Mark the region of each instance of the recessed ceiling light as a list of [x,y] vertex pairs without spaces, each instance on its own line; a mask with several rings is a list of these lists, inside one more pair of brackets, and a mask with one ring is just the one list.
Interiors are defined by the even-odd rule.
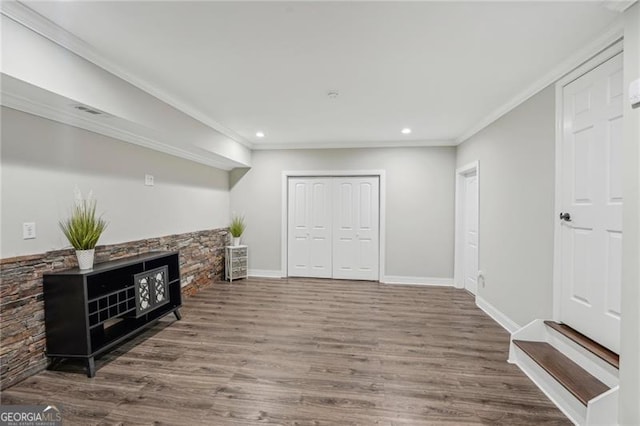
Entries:
[[256,137],[261,138],[263,138],[265,136],[264,132],[260,131],[256,132]]
[[405,134],[410,134],[412,132],[410,128],[403,128],[401,131],[401,133],[407,135]]

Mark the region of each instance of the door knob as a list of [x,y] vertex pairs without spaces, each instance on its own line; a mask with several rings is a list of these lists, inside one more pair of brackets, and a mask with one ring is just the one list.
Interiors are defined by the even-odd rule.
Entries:
[[571,221],[571,217],[569,213],[567,212],[562,213],[562,211],[559,216],[560,219],[564,221],[569,222]]

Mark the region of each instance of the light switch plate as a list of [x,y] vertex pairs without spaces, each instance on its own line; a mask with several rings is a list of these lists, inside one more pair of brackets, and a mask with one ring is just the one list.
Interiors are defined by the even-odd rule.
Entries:
[[145,185],[148,186],[154,186],[154,176],[149,174],[145,174]]
[[35,239],[36,237],[36,224],[33,222],[26,222],[24,223],[23,224],[23,239]]

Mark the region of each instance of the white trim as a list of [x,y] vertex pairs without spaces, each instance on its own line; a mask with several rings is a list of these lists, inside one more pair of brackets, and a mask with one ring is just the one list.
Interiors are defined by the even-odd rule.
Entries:
[[[249,141],[231,129],[212,119],[209,115],[166,91],[123,69],[97,52],[95,48],[58,25],[39,14],[20,2],[11,0],[1,1],[1,13],[9,18],[126,81],[243,145],[251,149],[303,149],[302,144],[257,144]],[[381,146],[441,146],[458,145],[560,78],[568,72],[580,65],[585,60],[622,37],[623,31],[623,20],[619,17],[608,31],[548,73],[464,132],[453,141],[415,141],[415,145],[403,145],[409,142],[380,142]],[[348,147],[344,144],[332,143],[327,144],[317,143],[315,148]],[[620,6],[621,11],[632,5],[634,1],[627,0]],[[361,143],[355,142],[350,147],[359,147]],[[607,7],[611,8],[614,2],[608,2]],[[312,144],[306,144],[306,148],[312,148]],[[424,143],[429,145],[419,145]]]
[[117,122],[118,118],[107,114],[102,114],[96,118],[87,114],[73,112],[50,106],[16,94],[7,92],[5,84],[0,97],[0,105],[58,122],[130,143],[164,153],[227,171],[241,165],[231,161],[216,160],[204,156],[200,156],[168,144],[124,130],[122,127],[109,124],[105,121]]
[[289,176],[288,172],[282,171],[281,204],[281,277],[288,277],[288,265],[287,261],[288,253],[288,180]]
[[[624,47],[623,39],[620,36],[618,39],[603,49],[597,52],[592,56],[567,73],[562,78],[557,81],[555,87],[564,87],[575,80],[623,51]],[[558,111],[556,111],[556,119],[558,116]],[[562,111],[560,111],[560,118],[562,115]]]
[[379,181],[379,276],[378,274],[379,279],[385,276],[386,268],[385,264],[386,260],[386,173],[383,169],[378,171]]
[[283,171],[283,177],[289,178],[290,177],[337,177],[378,176],[382,177],[385,173],[385,170],[368,170],[363,170],[324,170],[318,170],[290,171]]
[[379,269],[378,280],[385,276],[386,226],[386,170],[342,170],[334,171],[322,170],[282,171],[281,204],[281,277],[288,277],[287,257],[288,253],[288,240],[287,235],[288,223],[287,219],[288,205],[288,181],[289,177],[311,177],[315,176],[322,177],[363,176],[377,176],[379,179]]
[[506,315],[500,311],[479,295],[476,295],[476,305],[506,330],[511,334],[515,332],[521,328],[521,326]]
[[248,272],[248,276],[250,277],[271,278],[282,278],[282,276],[281,271],[275,270],[267,270],[253,269],[249,269]]
[[[555,107],[556,111],[555,122],[555,187],[554,210],[554,218],[562,211],[562,151],[563,129],[563,88],[570,83],[623,51],[623,40],[619,40],[598,53],[567,74],[555,83]],[[561,321],[561,301],[562,295],[561,264],[562,260],[561,255],[561,225],[559,220],[554,220],[554,227],[553,279],[553,320]]]
[[402,276],[383,276],[380,281],[385,284],[392,285],[409,285],[432,286],[445,286],[452,287],[454,283],[453,278],[424,277]]
[[[455,204],[454,265],[454,284],[456,288],[464,288],[464,275],[463,271],[464,263],[464,241],[463,222],[464,216],[462,210],[464,206],[463,200],[465,177],[470,174],[475,173],[477,178],[478,204],[477,208],[478,220],[478,256],[477,263],[479,272],[480,270],[480,202],[480,178],[479,161],[478,160],[456,169]],[[475,292],[479,295],[479,289],[480,280],[478,280],[478,287]]]
[[181,100],[176,96],[168,92],[125,70],[98,53],[94,47],[74,35],[31,9],[26,5],[16,1],[2,1],[1,13],[9,18],[90,62],[150,94],[171,106],[223,134],[235,141],[251,149],[253,148],[253,144],[232,130],[212,119],[209,115]]
[[561,63],[519,93],[507,102],[486,116],[480,121],[463,132],[456,140],[456,144],[462,143],[477,133],[545,88],[557,81],[592,57],[618,41],[622,38],[624,30],[622,16],[615,21],[605,33]]
[[634,4],[635,4],[637,0],[604,0],[604,6],[608,9],[613,11],[622,13],[623,12]]
[[331,149],[354,148],[386,148],[409,147],[429,147],[452,146],[458,145],[455,140],[399,140],[394,141],[375,141],[371,142],[359,141],[329,142],[293,143],[253,143],[252,150],[271,150],[294,149]]
[[561,163],[562,165],[562,128],[563,106],[563,85],[560,81],[555,83],[555,107],[556,111],[555,118],[555,157],[554,180],[554,240],[553,263],[553,290],[552,311],[553,319],[560,322],[561,300],[562,296],[561,279],[562,272],[560,268],[562,258],[560,250],[561,244],[560,229],[561,231],[559,220],[555,220],[556,214],[559,214],[561,208],[562,194]]
[[517,365],[520,369],[549,399],[570,421],[576,425],[585,424],[587,409],[556,380],[552,377],[532,359],[518,347],[511,343],[513,347],[513,355],[509,362]]
[[587,425],[594,425],[617,424],[619,409],[619,386],[614,386],[606,392],[589,401],[587,409],[586,422]]

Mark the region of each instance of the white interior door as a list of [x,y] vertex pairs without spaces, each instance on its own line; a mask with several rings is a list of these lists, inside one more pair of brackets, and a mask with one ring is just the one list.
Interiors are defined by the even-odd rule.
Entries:
[[478,266],[478,180],[477,171],[464,176],[464,222],[463,226],[464,238],[464,287],[473,294],[477,294]]
[[379,177],[342,177],[333,179],[334,197],[333,234],[333,278],[343,279],[378,280],[379,238]]
[[563,133],[561,149],[561,213],[565,215],[560,219],[561,287],[560,319],[569,325],[614,351],[619,353],[621,302],[620,297],[621,279],[622,231],[622,138],[623,90],[622,53],[617,55],[563,88]]
[[330,178],[290,178],[288,185],[288,276],[329,278],[332,276],[331,235],[332,211],[332,187]]

